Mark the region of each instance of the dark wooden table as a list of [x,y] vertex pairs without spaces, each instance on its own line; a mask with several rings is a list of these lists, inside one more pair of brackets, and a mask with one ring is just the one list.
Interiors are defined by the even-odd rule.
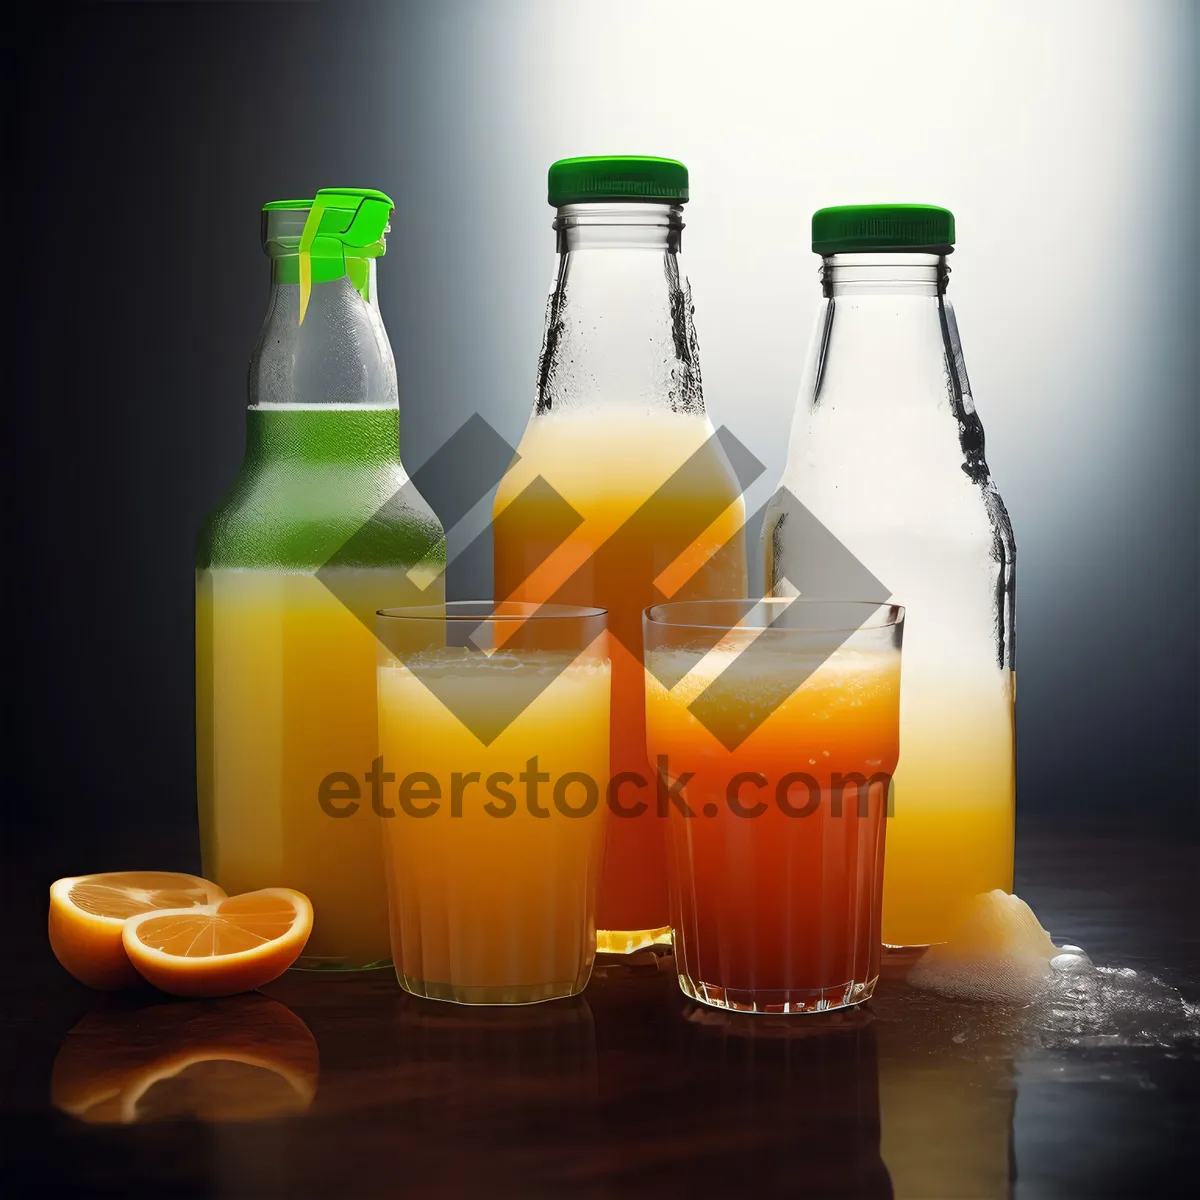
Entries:
[[[52,960],[44,939],[45,889],[53,875],[112,865],[26,855],[8,864],[9,938],[3,985],[6,1079],[3,1106],[7,1194],[141,1197],[608,1196],[723,1196],[910,1197],[924,1200],[1175,1195],[1195,1170],[1196,1111],[1191,1099],[1200,1054],[1196,1019],[1178,1001],[1200,1001],[1194,842],[1041,835],[1021,838],[1018,887],[1057,939],[1085,945],[1096,962],[1137,972],[1112,978],[1116,1011],[1017,1010],[947,1001],[887,980],[870,1006],[848,1015],[780,1020],[730,1017],[690,1004],[678,991],[669,957],[599,967],[584,998],[521,1010],[472,1010],[411,1000],[387,971],[337,979],[291,973],[261,993],[221,1002],[100,997],[75,984]],[[190,866],[160,854],[155,865]]]

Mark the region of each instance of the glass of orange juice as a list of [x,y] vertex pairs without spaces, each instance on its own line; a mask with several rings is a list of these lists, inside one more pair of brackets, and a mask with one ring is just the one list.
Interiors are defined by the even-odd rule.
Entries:
[[610,666],[605,610],[566,606],[464,601],[434,607],[380,610],[378,617],[379,790],[392,952],[400,985],[413,995],[468,1004],[525,1004],[578,994],[590,977],[596,946],[595,907],[608,807]]
[[893,605],[801,599],[673,602],[648,608],[644,616],[648,752],[658,774],[659,799],[668,812],[669,869],[674,946],[679,983],[688,997],[720,1008],[775,1013],[822,1011],[859,1003],[871,997],[879,972],[885,825],[892,773],[897,763],[903,609]]

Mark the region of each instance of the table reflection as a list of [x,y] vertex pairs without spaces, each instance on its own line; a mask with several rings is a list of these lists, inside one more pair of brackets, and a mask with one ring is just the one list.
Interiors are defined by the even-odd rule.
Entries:
[[972,1200],[1007,1200],[1012,1195],[1014,1154],[1012,1129],[1016,1092],[1014,1058],[1021,1045],[1019,1018],[996,1007],[943,1000],[898,984],[883,984],[873,1003],[879,1054],[879,1086],[882,1121],[882,1154],[891,1176],[896,1200],[928,1200],[932,1197],[968,1197]]
[[317,1044],[305,1023],[283,1004],[257,993],[216,1000],[142,1002],[131,1004],[108,1000],[92,1010],[67,1034],[54,1061],[50,1088],[53,1107],[90,1124],[130,1124],[188,1118],[210,1123],[249,1121],[304,1112],[311,1107],[317,1090],[319,1063]]
[[891,1198],[892,1188],[880,1150],[880,1116],[877,1039],[871,1012],[864,1008],[804,1016],[730,1013],[689,1003],[682,1008],[687,1067],[698,1075],[697,1103],[692,1122],[709,1128],[705,1137],[717,1146],[739,1148],[744,1184],[798,1195]]
[[453,1082],[453,1093],[463,1104],[492,1103],[506,1094],[529,1102],[592,1099],[597,1091],[597,1053],[592,1011],[584,997],[577,997],[527,1006],[463,1006],[405,996],[393,1015],[394,1047],[405,1070],[435,1084],[439,1076]]

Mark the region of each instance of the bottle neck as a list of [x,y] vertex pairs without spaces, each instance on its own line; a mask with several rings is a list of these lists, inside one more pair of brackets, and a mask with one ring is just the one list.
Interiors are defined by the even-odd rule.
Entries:
[[272,253],[272,286],[267,314],[249,367],[249,400],[251,408],[398,408],[395,362],[378,308],[374,259],[348,261],[349,275],[324,282],[311,283],[302,321],[299,255]]
[[886,403],[910,405],[936,402],[943,394],[948,360],[953,374],[961,373],[963,390],[967,392],[952,310],[946,295],[949,271],[943,255],[873,252],[831,255],[822,259],[821,276],[823,298],[810,365],[814,371],[811,396],[814,406],[826,402],[835,393],[840,404],[860,407]]
[[601,407],[703,413],[702,388],[689,284],[680,274],[678,258],[683,224],[681,207],[658,203],[573,204],[559,209],[554,225],[557,237],[558,267],[548,306],[546,328],[539,368],[535,416]]
[[842,296],[902,296],[925,297],[944,295],[948,286],[950,271],[945,255],[923,253],[869,252],[836,254],[823,257],[821,272],[823,295],[827,298]]
[[571,204],[558,208],[554,224],[557,235],[557,250],[560,256],[576,251],[603,249],[626,250],[647,250],[677,254],[680,248],[683,224],[681,207],[658,203],[614,203]]
[[821,269],[823,300],[804,386],[812,410],[835,410],[869,424],[885,409],[887,422],[908,422],[910,427],[950,417],[944,428],[956,431],[962,456],[961,468],[975,483],[988,480],[982,428],[975,412],[954,310],[946,294],[950,271],[943,254],[873,253],[827,255]]

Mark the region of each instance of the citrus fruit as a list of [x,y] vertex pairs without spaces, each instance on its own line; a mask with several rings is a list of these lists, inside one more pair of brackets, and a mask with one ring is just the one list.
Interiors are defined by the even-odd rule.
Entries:
[[51,947],[60,964],[77,979],[94,988],[109,990],[133,986],[143,982],[128,960],[121,938],[124,922],[129,916],[158,909],[176,910],[224,899],[226,893],[213,883],[191,875],[172,872],[111,872],[59,879],[51,886],[48,928]]
[[317,1087],[320,1054],[312,1034],[300,1018],[283,1005],[257,992],[230,998],[184,1002],[159,1001],[134,1007],[104,1008],[89,1013],[69,1032],[54,1062],[51,1079],[51,1104],[81,1121],[94,1124],[129,1124],[192,1117],[208,1122],[246,1121],[303,1112],[311,1107]]
[[225,996],[258,988],[283,973],[300,955],[311,931],[313,916],[311,903],[303,894],[287,888],[267,888],[229,898],[222,897],[209,904],[164,911],[147,911],[128,918],[122,932],[123,948],[137,972],[162,991],[179,996]]

